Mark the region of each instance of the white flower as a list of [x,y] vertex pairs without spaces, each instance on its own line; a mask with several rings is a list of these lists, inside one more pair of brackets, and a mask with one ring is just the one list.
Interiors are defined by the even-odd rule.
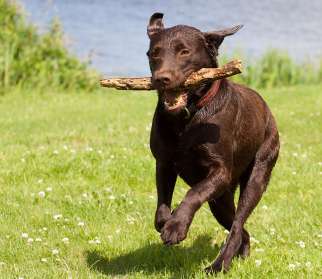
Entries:
[[121,229],[118,229],[115,231],[118,235],[121,231]]
[[102,243],[101,242],[99,239],[95,239],[95,243],[98,244]]
[[261,264],[263,262],[260,260],[255,260],[255,264],[258,268]]
[[53,219],[58,220],[62,218],[62,214],[55,214],[54,216],[53,214]]
[[47,231],[47,227],[43,227],[42,229],[43,231]]
[[100,244],[101,242],[99,238],[97,237],[96,237],[92,240],[87,241],[90,243],[88,244]]
[[296,266],[296,265],[291,263],[291,264],[288,265],[289,270],[291,270],[291,271],[295,270]]
[[39,184],[43,183],[43,179],[40,179],[37,181],[38,183]]
[[59,151],[58,150],[54,150],[53,153],[54,155],[58,155],[59,153]]
[[62,242],[66,244],[69,243],[69,238],[65,237],[62,239]]
[[116,199],[114,195],[110,195],[108,198],[111,200],[115,200]]
[[292,155],[295,157],[298,157],[298,153],[294,152]]
[[52,252],[53,255],[58,255],[59,254],[59,250],[57,249],[53,249]]
[[261,207],[265,210],[267,210],[269,208],[265,205],[264,205]]
[[5,265],[5,262],[0,262],[0,267]]
[[67,145],[63,145],[63,149],[66,150],[68,150],[68,146]]
[[41,258],[41,262],[45,262],[43,263],[47,262],[47,259],[46,258]]
[[91,147],[86,147],[85,151],[86,150],[88,152],[92,152],[93,150],[93,148]]
[[42,240],[42,239],[38,237],[34,240],[37,242],[41,242]]
[[40,198],[44,198],[46,194],[45,193],[44,191],[40,191],[38,194],[38,195]]
[[256,248],[255,251],[260,253],[265,251],[264,250],[263,248],[262,248]]
[[261,242],[259,241],[253,237],[250,237],[250,241],[254,243],[258,244]]
[[79,223],[78,221],[78,226],[84,227],[83,226],[86,224],[84,222],[80,221]]
[[27,240],[27,244],[28,242],[29,244],[33,243],[34,239],[32,238],[28,238]]
[[292,171],[292,174],[295,175],[296,175],[296,171]]
[[23,238],[28,238],[28,233],[22,233],[21,236]]
[[305,263],[305,266],[309,268],[312,266],[311,262],[309,261]]
[[305,248],[305,243],[303,241],[300,241],[296,242],[301,248]]
[[52,187],[47,187],[46,190],[48,192],[52,192]]

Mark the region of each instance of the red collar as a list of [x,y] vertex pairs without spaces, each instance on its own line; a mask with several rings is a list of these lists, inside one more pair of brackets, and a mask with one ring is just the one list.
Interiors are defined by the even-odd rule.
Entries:
[[211,100],[219,91],[221,83],[221,79],[214,81],[211,87],[206,94],[202,96],[198,102],[197,101],[196,107],[199,109],[203,107],[208,104]]

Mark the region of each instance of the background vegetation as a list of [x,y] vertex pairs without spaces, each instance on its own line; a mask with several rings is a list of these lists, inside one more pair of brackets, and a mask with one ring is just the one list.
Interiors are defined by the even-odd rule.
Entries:
[[[98,74],[88,69],[88,63],[82,62],[68,52],[64,46],[63,33],[57,20],[53,22],[48,32],[39,36],[35,27],[26,23],[25,18],[17,6],[7,0],[0,0],[0,89],[2,93],[10,88],[18,86],[25,88],[40,88],[53,87],[63,89],[79,89],[90,90],[94,88],[97,83],[98,78]],[[312,64],[310,61],[301,63],[293,61],[288,54],[279,50],[270,50],[262,57],[256,60],[250,59],[244,61],[245,68],[243,74],[235,77],[233,79],[256,88],[267,88],[300,84],[316,84],[322,82],[322,61],[321,59]],[[228,58],[221,58],[223,62],[228,60]]]
[[[156,194],[154,183],[154,162],[148,147],[150,125],[156,100],[156,95],[130,92],[121,95],[112,90],[95,88],[99,76],[88,69],[88,64],[80,62],[64,49],[62,33],[56,22],[48,33],[38,36],[35,28],[27,25],[17,8],[6,1],[0,0],[0,89],[4,94],[0,100],[0,278],[208,278],[201,270],[213,261],[227,234],[218,224],[205,205],[197,214],[187,239],[178,246],[168,248],[163,246],[153,226]],[[244,74],[235,78],[256,88],[279,87],[274,89],[260,91],[276,117],[281,135],[281,153],[270,184],[261,202],[246,225],[252,236],[252,255],[244,261],[237,259],[228,275],[219,274],[218,278],[321,278],[322,213],[320,207],[322,200],[320,187],[322,178],[321,117],[322,98],[321,65],[298,65],[280,51],[270,51],[257,62],[249,64]],[[179,203],[188,187],[179,179],[175,192],[174,206]]]
[[[64,45],[63,33],[58,20],[53,21],[51,27],[47,33],[39,35],[35,27],[27,23],[23,15],[18,7],[10,1],[6,0],[0,0],[0,93],[17,86],[25,88],[44,88],[77,89],[92,90],[97,84],[98,74],[88,68],[88,63],[81,62],[67,51]],[[302,62],[296,62],[285,52],[278,50],[270,50],[258,59],[244,59],[245,68],[243,74],[234,77],[233,79],[256,88],[268,88],[280,86],[285,86],[301,84],[317,84],[322,82],[322,60]],[[224,57],[220,60],[224,62],[229,59]],[[236,56],[242,57],[241,53]]]
[[68,52],[64,46],[63,33],[57,20],[52,23],[49,31],[45,34],[39,35],[35,27],[26,23],[25,19],[18,7],[10,1],[4,0],[0,0],[0,89],[2,93],[13,87],[32,88],[47,88],[52,87],[63,89],[84,89],[89,90],[93,88],[97,82],[97,74],[88,69],[88,64],[80,61]]

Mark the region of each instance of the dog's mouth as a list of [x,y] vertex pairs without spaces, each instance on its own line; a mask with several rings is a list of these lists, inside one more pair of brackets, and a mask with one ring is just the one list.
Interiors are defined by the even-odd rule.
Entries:
[[185,107],[186,107],[188,99],[188,94],[187,92],[183,92],[173,91],[169,90],[171,91],[164,91],[162,94],[164,106],[167,111],[172,113],[176,113],[180,111]]

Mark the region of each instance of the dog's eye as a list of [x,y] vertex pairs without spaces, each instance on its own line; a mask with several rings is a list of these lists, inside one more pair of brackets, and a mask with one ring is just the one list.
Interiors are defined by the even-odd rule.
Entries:
[[157,58],[160,54],[160,48],[157,48],[153,49],[153,50],[149,52],[149,56],[152,58]]
[[190,54],[190,51],[188,49],[184,49],[180,51],[180,55],[182,56],[186,56]]

